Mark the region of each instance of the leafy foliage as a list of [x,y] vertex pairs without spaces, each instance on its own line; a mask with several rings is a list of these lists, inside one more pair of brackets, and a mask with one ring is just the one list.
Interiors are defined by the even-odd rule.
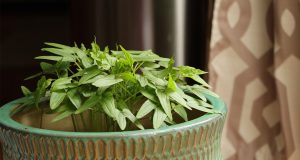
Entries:
[[[179,115],[184,121],[188,121],[188,115],[186,109],[190,110],[195,109],[203,112],[212,113],[216,113],[211,105],[207,102],[206,95],[217,96],[216,94],[209,90],[209,85],[199,76],[207,72],[188,66],[183,66],[175,67],[173,59],[165,58],[161,57],[149,50],[145,51],[135,51],[127,50],[120,46],[121,50],[111,51],[107,47],[103,50],[93,41],[90,48],[87,48],[82,44],[80,48],[76,45],[72,47],[55,43],[44,43],[49,46],[41,50],[53,54],[36,57],[36,59],[43,60],[40,64],[42,72],[26,79],[41,77],[38,81],[36,91],[30,91],[27,87],[21,86],[23,94],[28,98],[20,107],[20,111],[33,106],[39,107],[39,103],[48,99],[50,100],[49,106],[52,111],[59,113],[52,121],[58,121],[69,116],[80,114],[87,112],[95,113],[103,113],[106,118],[106,130],[111,131],[131,129],[130,126],[133,125],[140,129],[145,129],[142,123],[143,119],[151,119],[155,129],[165,125],[175,124],[173,118],[175,114]],[[102,130],[98,127],[104,123],[93,117],[93,126],[97,126],[95,130]],[[192,78],[197,84],[190,86],[185,82],[185,78]],[[116,124],[120,127],[111,127],[110,124]]]

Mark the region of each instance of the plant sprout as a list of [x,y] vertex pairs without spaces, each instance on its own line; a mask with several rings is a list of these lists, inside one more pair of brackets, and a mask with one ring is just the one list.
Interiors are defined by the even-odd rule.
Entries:
[[[43,111],[40,102],[49,101],[49,107],[53,113],[57,114],[53,121],[58,121],[70,116],[75,124],[74,116],[83,114],[88,112],[92,124],[89,130],[85,123],[86,131],[111,131],[130,130],[134,125],[135,128],[144,129],[143,119],[151,120],[153,129],[156,129],[163,126],[175,124],[174,115],[178,115],[183,121],[188,121],[188,115],[187,110],[198,110],[203,112],[212,114],[217,113],[209,103],[206,97],[208,95],[217,97],[217,95],[208,89],[209,85],[199,76],[207,72],[188,66],[184,66],[174,67],[174,59],[164,58],[159,56],[150,50],[142,51],[125,50],[122,46],[118,46],[116,50],[110,50],[106,46],[102,51],[96,42],[91,42],[91,48],[86,48],[82,43],[80,48],[76,44],[73,47],[55,43],[45,43],[48,47],[41,50],[52,54],[38,57],[34,59],[43,60],[39,65],[43,71],[26,79],[30,79],[39,77],[35,91],[31,91],[24,86],[21,86],[22,92],[26,96],[26,100],[19,106],[18,111],[22,111],[36,107],[38,110]],[[184,81],[188,77],[197,83],[193,85],[189,85]]]

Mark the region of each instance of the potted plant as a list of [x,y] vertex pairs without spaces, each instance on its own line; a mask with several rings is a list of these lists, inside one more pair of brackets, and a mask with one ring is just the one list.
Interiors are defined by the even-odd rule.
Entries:
[[[26,79],[38,78],[36,90],[32,91],[25,87],[21,87],[25,97],[9,103],[0,108],[0,137],[3,147],[4,159],[183,159],[208,159],[215,160],[222,159],[220,151],[220,139],[226,112],[225,105],[216,94],[209,90],[209,86],[199,75],[207,73],[201,70],[187,66],[175,67],[173,59],[160,57],[151,51],[134,51],[126,50],[121,46],[117,46],[117,50],[110,50],[106,47],[102,51],[94,41],[88,50],[83,44],[79,47],[75,44],[73,47],[55,43],[45,43],[49,47],[41,49],[53,55],[40,56],[35,58],[44,61],[40,63],[42,71]],[[191,79],[197,84],[191,85],[187,84],[185,79]]]

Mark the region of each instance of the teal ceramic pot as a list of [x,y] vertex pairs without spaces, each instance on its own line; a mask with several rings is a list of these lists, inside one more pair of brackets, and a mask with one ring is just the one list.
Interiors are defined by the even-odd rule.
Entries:
[[170,126],[157,129],[151,129],[131,131],[115,132],[73,132],[49,130],[36,128],[24,125],[16,121],[12,118],[11,113],[20,99],[9,103],[0,108],[0,139],[2,144],[4,160],[37,159],[49,159],[53,160],[66,159],[95,159],[99,160],[128,159],[155,159],[160,160],[183,159],[222,160],[220,145],[221,134],[226,114],[226,108],[224,104],[219,98],[208,97],[213,106],[224,114],[206,114],[190,121]]

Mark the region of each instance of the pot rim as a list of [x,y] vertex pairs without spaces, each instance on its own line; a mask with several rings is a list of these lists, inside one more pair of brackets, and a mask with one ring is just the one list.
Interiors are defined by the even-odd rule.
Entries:
[[227,109],[225,103],[219,98],[214,97],[206,95],[208,99],[217,111],[221,112],[223,114],[211,114],[207,113],[204,115],[192,120],[185,122],[156,129],[135,130],[131,131],[106,132],[80,132],[62,131],[43,129],[33,127],[22,124],[12,119],[11,113],[18,104],[25,98],[20,98],[10,102],[4,105],[0,108],[0,129],[3,125],[6,128],[20,132],[38,135],[50,136],[61,137],[68,137],[73,138],[78,137],[101,138],[101,137],[110,138],[108,137],[115,138],[120,138],[138,136],[145,136],[160,135],[173,132],[185,130],[199,126],[205,126],[206,124],[225,116]]

